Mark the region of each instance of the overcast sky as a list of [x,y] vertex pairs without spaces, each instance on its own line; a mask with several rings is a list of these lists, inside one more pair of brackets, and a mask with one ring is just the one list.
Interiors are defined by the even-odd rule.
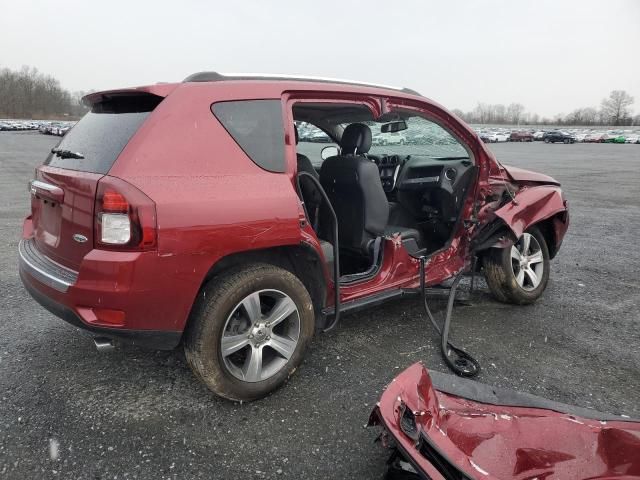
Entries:
[[613,89],[625,89],[635,97],[634,111],[640,113],[640,0],[537,0],[533,1],[497,0],[477,1],[374,0],[353,2],[348,0],[282,1],[113,0],[106,2],[83,0],[0,0],[0,66],[14,68],[29,65],[58,78],[64,87],[73,90],[102,89],[179,80],[196,71],[288,73],[337,77],[410,87],[452,109],[472,110],[478,102],[495,103],[523,102],[527,110],[548,116],[585,106],[596,106]]

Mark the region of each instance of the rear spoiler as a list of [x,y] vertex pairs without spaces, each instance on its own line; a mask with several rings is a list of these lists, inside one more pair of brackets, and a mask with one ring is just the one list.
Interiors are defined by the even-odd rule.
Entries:
[[175,83],[162,83],[154,85],[129,88],[109,90],[89,93],[82,98],[82,101],[86,106],[91,107],[97,103],[103,102],[111,98],[118,96],[125,96],[141,94],[148,94],[164,98],[170,94],[179,84]]

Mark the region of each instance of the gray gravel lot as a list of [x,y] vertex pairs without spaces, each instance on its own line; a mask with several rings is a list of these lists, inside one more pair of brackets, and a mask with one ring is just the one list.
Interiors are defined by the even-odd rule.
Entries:
[[[265,400],[243,405],[220,400],[212,395],[193,377],[180,352],[151,352],[127,346],[108,354],[98,354],[88,336],[46,312],[27,295],[18,278],[16,249],[29,200],[26,187],[34,169],[58,139],[37,134],[0,132],[0,478],[147,479],[176,478],[381,478],[387,454],[373,441],[377,433],[363,427],[384,386],[400,370],[421,359],[434,370],[447,371],[438,353],[436,337],[427,324],[417,297],[345,317],[337,331],[317,337],[303,366],[286,386]],[[478,380],[533,393],[559,401],[640,418],[640,337],[638,325],[640,247],[640,145],[554,145],[526,144],[494,144],[490,147],[503,162],[548,173],[561,181],[571,205],[572,224],[559,256],[553,261],[550,285],[542,299],[531,307],[516,307],[493,302],[483,285],[472,306],[455,308],[452,337],[480,360],[484,368]]]

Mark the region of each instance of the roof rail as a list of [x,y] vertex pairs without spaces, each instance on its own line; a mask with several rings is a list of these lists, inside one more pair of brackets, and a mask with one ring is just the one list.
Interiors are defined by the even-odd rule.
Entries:
[[303,81],[323,83],[332,83],[374,87],[394,90],[416,95],[421,95],[416,91],[411,89],[386,85],[372,83],[332,78],[296,75],[258,73],[221,73],[220,72],[200,72],[192,74],[183,80],[183,82],[211,82],[241,80],[260,80]]

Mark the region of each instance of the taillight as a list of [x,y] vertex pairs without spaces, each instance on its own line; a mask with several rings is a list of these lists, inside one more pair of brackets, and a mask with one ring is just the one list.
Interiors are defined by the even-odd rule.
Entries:
[[105,176],[98,183],[95,205],[95,229],[94,240],[96,248],[104,248],[135,251],[151,250],[157,248],[156,219],[156,212],[155,203],[134,186],[118,178]]

